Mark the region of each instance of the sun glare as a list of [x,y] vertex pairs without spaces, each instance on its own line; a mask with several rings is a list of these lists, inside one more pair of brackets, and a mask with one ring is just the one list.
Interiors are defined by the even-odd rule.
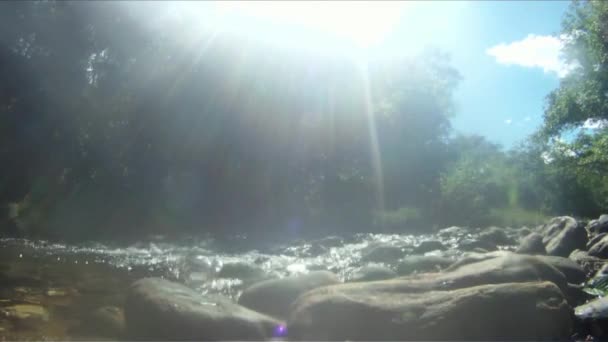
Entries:
[[215,20],[225,30],[237,31],[244,34],[256,35],[260,38],[284,45],[296,45],[309,48],[331,48],[348,47],[365,50],[378,46],[389,33],[394,29],[400,18],[403,9],[409,2],[374,1],[219,1],[213,3],[217,14]]

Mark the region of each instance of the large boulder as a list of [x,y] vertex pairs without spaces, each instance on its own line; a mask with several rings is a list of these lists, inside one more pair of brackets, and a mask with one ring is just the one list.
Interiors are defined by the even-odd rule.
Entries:
[[272,318],[238,305],[226,298],[218,296],[203,296],[182,285],[159,278],[144,278],[133,283],[128,292],[125,305],[125,314],[128,338],[134,340],[262,340],[271,337],[276,328],[281,326],[281,322]]
[[546,254],[546,250],[543,241],[543,236],[537,233],[533,232],[526,236],[522,239],[519,246],[515,252],[520,254],[541,255]]
[[264,281],[253,285],[244,290],[238,301],[239,304],[259,312],[275,317],[280,318],[287,317],[289,310],[289,306],[303,293],[319,287],[341,283],[335,274],[328,271],[314,271],[307,274]]
[[587,231],[582,224],[573,218],[568,216],[563,216],[554,218],[541,228],[541,232],[547,253],[547,254],[557,256],[568,257],[571,252],[576,249],[581,249],[585,248],[588,238]]
[[331,286],[314,290],[303,295],[294,303],[288,326],[289,338],[295,340],[542,340],[549,339],[564,340],[570,337],[572,326],[572,311],[559,288],[551,282],[533,282],[484,285],[454,290],[411,293],[392,287],[381,289],[371,285],[379,282]]
[[494,227],[489,227],[481,232],[479,235],[478,240],[483,243],[489,245],[511,245],[515,243],[515,242],[512,238],[508,236],[504,228]]

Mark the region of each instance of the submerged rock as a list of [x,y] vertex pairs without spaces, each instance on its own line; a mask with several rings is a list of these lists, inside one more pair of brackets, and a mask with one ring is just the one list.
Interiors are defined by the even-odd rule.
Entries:
[[306,293],[294,303],[288,326],[290,339],[303,340],[521,340],[566,339],[570,336],[572,327],[571,310],[559,288],[550,282],[514,283],[477,286],[455,290],[412,293],[392,282],[393,286],[379,287],[371,283],[356,283],[326,287]]
[[278,279],[267,280],[253,285],[244,290],[238,301],[239,304],[251,309],[274,317],[281,318],[286,317],[289,311],[289,306],[303,293],[319,287],[341,283],[334,273],[326,271],[315,271],[306,274]]
[[563,273],[569,283],[576,284],[580,284],[584,282],[587,278],[587,274],[585,270],[578,264],[574,261],[570,259],[556,256],[536,256],[536,257],[550,265],[556,268]]
[[513,239],[509,237],[503,228],[493,227],[489,227],[481,232],[479,235],[478,240],[480,243],[494,246],[501,245],[511,245],[515,243]]
[[525,254],[536,255],[534,254],[542,255],[546,254],[546,250],[543,241],[543,236],[537,233],[531,233],[523,238],[520,243],[519,247],[517,248],[515,252],[521,254]]
[[125,315],[129,339],[140,340],[262,340],[271,337],[275,328],[281,325],[279,321],[236,304],[226,298],[218,296],[203,296],[182,285],[158,278],[145,278],[133,283],[128,292],[125,307]]
[[14,324],[26,329],[35,328],[42,323],[49,320],[49,312],[45,307],[35,304],[17,304],[1,308],[1,311],[5,317],[12,321]]
[[573,250],[585,248],[588,240],[587,231],[582,224],[570,216],[554,217],[551,221],[541,228],[541,232],[547,253],[547,254],[557,256],[568,257]]
[[397,277],[397,273],[391,269],[387,267],[378,265],[368,265],[355,270],[349,281],[353,282],[370,281],[382,280],[389,279]]
[[410,255],[406,257],[397,264],[397,273],[400,275],[407,275],[411,274],[415,272],[419,273],[430,272],[436,272],[449,266],[454,262],[449,259],[437,256]]
[[589,249],[599,241],[605,237],[606,236],[608,236],[608,233],[602,233],[597,235],[596,235],[587,242],[586,247],[587,251]]
[[123,338],[126,330],[124,312],[122,309],[115,306],[104,306],[95,310],[90,314],[85,316],[81,325],[77,331],[78,333],[90,336],[100,336],[112,338]]

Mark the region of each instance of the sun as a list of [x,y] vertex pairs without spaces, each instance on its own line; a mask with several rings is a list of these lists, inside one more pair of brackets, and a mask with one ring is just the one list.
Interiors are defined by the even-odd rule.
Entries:
[[410,3],[395,1],[219,1],[212,2],[214,25],[222,30],[240,33],[282,45],[321,50],[334,50],[347,49],[366,50],[378,47],[398,23],[403,11]]

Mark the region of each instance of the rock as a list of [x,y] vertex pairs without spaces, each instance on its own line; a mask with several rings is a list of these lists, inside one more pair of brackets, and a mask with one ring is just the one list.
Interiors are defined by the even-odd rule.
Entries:
[[327,271],[315,271],[306,274],[278,279],[267,280],[253,285],[244,290],[238,301],[239,304],[251,309],[274,317],[281,318],[286,317],[289,311],[289,306],[303,293],[319,287],[341,283],[335,274]]
[[421,242],[416,248],[414,248],[413,252],[417,254],[423,254],[427,252],[438,250],[445,250],[446,248],[440,241],[434,240],[429,240]]
[[582,267],[585,271],[587,275],[591,275],[603,266],[606,261],[600,258],[590,256],[584,251],[577,249],[570,254],[569,259],[573,260]]
[[532,231],[530,228],[526,227],[523,227],[519,229],[517,234],[521,237],[524,237],[529,235],[533,232]]
[[374,282],[331,286],[306,293],[294,303],[288,326],[290,340],[537,340],[554,339],[563,340],[569,338],[572,330],[572,311],[558,287],[549,282],[535,282],[483,285],[449,291],[438,291],[411,293],[397,287],[378,288]]
[[489,241],[483,241],[478,239],[472,238],[467,238],[460,241],[458,245],[460,250],[467,251],[471,251],[481,249],[488,251],[494,251],[498,249],[497,245]]
[[250,279],[256,279],[260,280],[266,277],[265,271],[261,267],[244,262],[233,262],[224,264],[216,276],[223,278]]
[[125,306],[125,314],[128,338],[136,340],[262,340],[270,337],[276,327],[282,325],[279,321],[236,304],[226,298],[218,296],[203,296],[185,286],[159,278],[145,278],[134,282],[128,291]]
[[580,322],[586,333],[589,333],[596,337],[605,338],[608,334],[608,297],[604,297],[593,300],[588,303],[576,307],[574,311],[575,316]]
[[598,219],[590,221],[587,226],[587,230],[593,234],[597,234],[608,233],[608,215],[604,214],[605,215],[601,215]]
[[350,279],[351,282],[370,281],[382,280],[389,279],[397,277],[397,273],[389,268],[384,266],[376,265],[367,265],[356,270],[353,274]]
[[531,233],[523,238],[519,246],[515,252],[521,254],[528,254],[532,255],[537,254],[542,255],[546,254],[546,250],[543,241],[543,236],[537,233]]
[[592,246],[603,238],[608,235],[608,233],[602,233],[597,235],[596,235],[592,238],[587,242],[586,247],[587,250],[591,248]]
[[449,259],[437,256],[410,255],[406,257],[402,260],[401,260],[397,266],[397,273],[400,275],[408,275],[415,272],[421,273],[424,272],[436,272],[451,265],[453,261]]
[[569,283],[576,284],[580,284],[584,282],[587,278],[587,274],[585,270],[578,264],[574,261],[568,258],[559,257],[555,256],[540,256],[536,256],[536,257],[550,265],[556,268],[563,273]]
[[374,244],[369,246],[362,251],[361,262],[372,262],[393,263],[398,260],[405,254],[403,248],[387,244]]
[[[536,256],[526,255],[528,257],[533,259],[526,259],[529,260],[534,259],[551,266],[563,274],[567,282],[577,284],[583,282],[586,278],[586,271],[575,262],[570,259],[561,257],[554,256],[534,255]],[[493,252],[481,254],[473,253],[467,254],[464,259],[460,260],[449,267],[444,271],[450,272],[463,266],[483,261],[500,258],[509,258],[515,255],[520,255],[511,252],[503,251],[497,251]]]
[[589,248],[588,253],[590,256],[594,256],[599,258],[606,259],[608,258],[608,236],[605,236],[602,238]]
[[555,217],[541,229],[541,233],[546,250],[549,255],[568,257],[573,250],[585,248],[588,238],[586,229],[573,218],[566,216]]
[[35,304],[17,304],[5,307],[0,310],[4,316],[10,320],[16,325],[24,329],[28,329],[37,328],[40,324],[49,320],[49,313],[45,307]]
[[112,338],[122,338],[124,335],[126,330],[124,313],[122,309],[114,306],[105,306],[97,309],[90,314],[86,316],[80,328],[79,332],[94,336],[102,336]]
[[511,245],[515,243],[506,233],[505,230],[497,227],[491,227],[482,231],[479,235],[478,240],[481,244],[494,245],[492,246],[501,245]]

